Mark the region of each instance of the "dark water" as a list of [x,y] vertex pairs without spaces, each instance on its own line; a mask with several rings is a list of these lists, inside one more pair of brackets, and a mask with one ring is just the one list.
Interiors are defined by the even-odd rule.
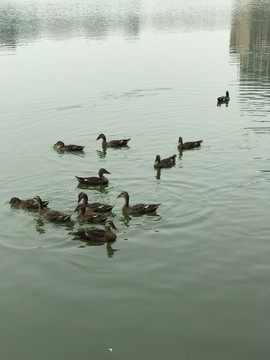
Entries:
[[[0,3],[0,121],[2,162],[0,191],[2,224],[0,237],[1,255],[1,360],[22,359],[153,359],[269,359],[269,236],[270,126],[269,107],[270,1],[172,1],[58,1],[8,1]],[[115,205],[111,217],[119,229],[116,242],[110,245],[94,246],[73,238],[69,233],[83,226],[73,214],[73,221],[65,225],[51,224],[37,213],[11,208],[8,202],[13,195],[25,199],[38,195],[50,202],[50,208],[73,213],[80,188],[74,176],[94,176],[102,166],[110,172],[108,187],[86,189],[90,201],[101,201]],[[122,214],[123,199],[114,199],[122,190],[129,191],[131,204],[142,202],[162,203],[155,216],[129,217]],[[129,148],[102,150],[101,142],[94,140],[103,131],[110,139],[131,137]],[[86,146],[80,155],[56,152],[52,146],[57,140]],[[163,158],[177,153],[176,165],[170,169],[154,170],[153,163],[157,153]],[[186,141],[204,139],[201,148],[181,153],[176,149],[179,135]],[[231,103],[217,106],[216,97],[230,91]]]

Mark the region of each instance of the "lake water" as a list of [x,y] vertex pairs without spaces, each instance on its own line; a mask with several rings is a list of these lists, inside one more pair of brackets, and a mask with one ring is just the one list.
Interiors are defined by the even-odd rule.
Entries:
[[[137,0],[51,1],[6,0],[0,3],[0,79],[1,182],[0,193],[2,226],[0,236],[1,296],[0,355],[3,360],[54,360],[121,359],[249,360],[269,358],[270,266],[269,218],[270,156],[270,2],[265,0],[188,0]],[[8,200],[15,195],[25,200],[37,196],[50,201],[50,208],[70,213],[75,209],[80,188],[75,176],[95,176],[102,166],[110,172],[108,187],[84,189],[91,202],[100,201],[115,205],[111,217],[119,230],[116,243],[92,246],[73,237],[70,232],[85,226],[72,216],[73,221],[65,225],[50,223],[37,213],[11,208]],[[114,198],[122,191],[129,191],[131,203],[162,203],[155,215],[131,217],[122,215],[123,199]],[[95,140],[102,131],[110,139],[131,137],[128,148],[102,150],[101,141]],[[59,140],[86,146],[82,154],[59,153],[51,146]],[[157,154],[164,158],[177,153],[176,166],[157,172],[152,165]],[[177,146],[179,136],[188,141],[203,139],[201,148],[179,153]],[[216,97],[224,94],[228,89],[232,100],[226,105],[217,106]]]

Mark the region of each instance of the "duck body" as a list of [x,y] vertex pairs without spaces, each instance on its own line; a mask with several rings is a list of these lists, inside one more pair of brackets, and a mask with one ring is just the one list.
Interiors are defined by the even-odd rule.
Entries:
[[86,193],[82,192],[78,194],[78,205],[82,199],[85,206],[85,209],[86,213],[90,211],[91,212],[101,213],[111,211],[114,206],[97,202],[93,203],[88,203],[88,197]]
[[119,198],[123,197],[125,200],[125,202],[123,206],[122,211],[127,214],[133,214],[135,215],[140,214],[144,214],[156,211],[157,208],[161,205],[160,203],[156,204],[138,204],[130,206],[129,203],[129,195],[128,193],[124,191],[115,198]]
[[89,185],[103,185],[108,183],[108,179],[103,175],[104,173],[109,174],[111,173],[106,170],[106,169],[103,168],[99,170],[99,177],[81,177],[75,176],[79,182],[79,183]]
[[39,196],[35,196],[33,200],[38,204],[39,208],[39,214],[43,216],[45,218],[50,221],[57,222],[65,222],[70,220],[71,217],[72,216],[56,210],[53,210],[45,209],[42,204],[42,201]]
[[65,145],[62,141],[58,141],[53,147],[59,149],[63,151],[83,151],[84,147],[84,146],[69,144],[71,145]]
[[182,137],[179,137],[178,148],[179,150],[190,149],[198,147],[200,147],[202,142],[204,141],[202,140],[187,142],[183,143]]
[[163,159],[161,159],[159,155],[157,155],[154,163],[154,167],[157,168],[167,168],[172,166],[176,164],[175,163],[176,155],[174,155],[170,157]]
[[101,213],[91,212],[90,211],[86,213],[86,208],[84,204],[79,204],[74,211],[75,212],[79,212],[77,219],[81,221],[92,222],[99,222],[106,221],[108,218],[108,216],[100,214]]
[[129,141],[130,141],[130,137],[129,139],[113,140],[107,142],[106,140],[106,136],[104,134],[100,134],[97,138],[96,140],[103,139],[102,144],[103,147],[119,147],[126,146]]
[[114,224],[111,220],[107,220],[105,224],[105,230],[101,229],[85,229],[79,230],[76,232],[72,232],[71,234],[81,238],[82,239],[94,242],[114,242],[117,238],[116,234],[111,231],[111,229],[118,230]]
[[229,92],[227,91],[226,90],[226,94],[224,97],[224,95],[217,98],[218,102],[229,102],[230,100]]
[[[12,197],[9,202],[12,205],[21,208],[31,210],[38,210],[39,208],[39,207],[38,203],[33,200],[34,199],[22,200],[17,197]],[[42,206],[45,207],[48,205],[49,201],[42,201]]]

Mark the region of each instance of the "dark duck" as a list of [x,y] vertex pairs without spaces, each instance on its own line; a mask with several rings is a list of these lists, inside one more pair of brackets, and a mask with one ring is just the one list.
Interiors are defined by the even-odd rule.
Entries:
[[118,231],[112,220],[107,220],[105,224],[105,230],[101,229],[84,229],[73,232],[71,234],[82,239],[87,240],[93,242],[113,242],[115,241],[117,237],[115,233],[110,230],[113,229],[117,231]]
[[140,214],[144,214],[156,211],[157,208],[161,205],[160,203],[156,204],[138,204],[130,206],[129,203],[129,194],[125,191],[121,192],[116,198],[121,198],[121,197],[125,199],[125,202],[122,208],[122,211],[127,214],[135,214],[133,215]]
[[107,169],[101,168],[98,173],[99,177],[81,177],[75,176],[79,182],[79,183],[89,185],[103,185],[108,184],[108,179],[103,175],[105,174],[109,174],[111,173],[106,170]]
[[106,137],[103,133],[99,135],[96,140],[103,139],[102,144],[103,147],[119,147],[126,146],[130,139],[126,139],[114,140],[106,141]]

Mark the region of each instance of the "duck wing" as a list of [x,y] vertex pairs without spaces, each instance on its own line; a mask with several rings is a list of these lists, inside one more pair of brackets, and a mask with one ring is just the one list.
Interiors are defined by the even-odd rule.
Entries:
[[42,215],[48,220],[58,222],[64,222],[70,220],[71,216],[71,215],[66,214],[62,212],[55,210],[42,209],[41,215]]
[[197,140],[199,141],[185,142],[182,146],[182,148],[187,148],[185,149],[197,147],[201,146],[201,144],[203,141],[201,140]]
[[85,214],[80,216],[79,214],[78,218],[79,220],[83,220],[89,222],[99,222],[106,221],[108,218],[108,216],[105,216],[99,213],[97,213],[89,212]]
[[84,146],[69,144],[71,145],[66,145],[65,148],[65,150],[70,151],[82,151],[84,148]]
[[102,179],[98,177],[81,177],[75,176],[80,183],[84,184],[93,185],[97,185],[102,184],[107,182]]
[[82,229],[75,232],[71,232],[72,235],[77,236],[83,239],[93,241],[103,241],[101,240],[105,237],[106,231],[101,229]]
[[130,141],[130,139],[122,139],[120,140],[112,140],[108,142],[107,141],[107,146],[114,147],[124,146],[127,145],[128,141]]
[[163,167],[167,167],[171,166],[175,164],[175,159],[176,155],[174,155],[168,158],[163,159],[160,161],[160,165]]
[[158,204],[138,204],[131,206],[130,207],[131,212],[134,214],[143,214],[148,212],[152,212],[156,210],[160,204],[160,203]]
[[111,211],[114,206],[101,203],[89,203],[91,204],[87,204],[86,208],[86,212],[94,212],[101,213]]

